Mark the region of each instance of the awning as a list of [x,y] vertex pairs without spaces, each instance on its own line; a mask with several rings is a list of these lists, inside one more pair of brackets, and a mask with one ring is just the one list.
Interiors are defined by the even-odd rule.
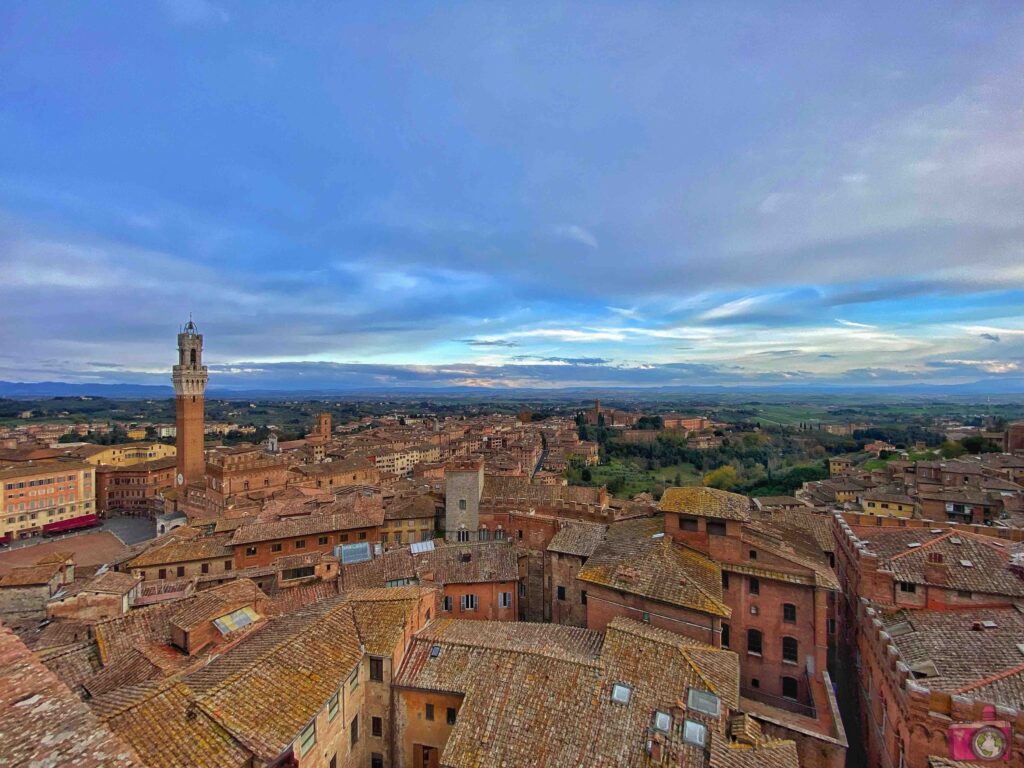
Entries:
[[73,530],[94,525],[98,523],[98,518],[96,514],[91,514],[45,524],[43,527],[43,533],[56,533]]

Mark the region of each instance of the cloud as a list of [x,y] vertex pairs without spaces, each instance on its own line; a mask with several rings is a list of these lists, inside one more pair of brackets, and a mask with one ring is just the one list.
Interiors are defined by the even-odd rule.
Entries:
[[979,337],[993,342],[1000,342],[1000,336],[996,334],[986,332],[979,334]]
[[520,346],[518,342],[506,339],[457,339],[458,342],[472,346],[483,347],[516,347]]
[[567,226],[561,226],[556,229],[556,233],[561,237],[569,239],[587,246],[592,249],[597,249],[599,245],[597,238],[592,232],[578,225],[569,225]]

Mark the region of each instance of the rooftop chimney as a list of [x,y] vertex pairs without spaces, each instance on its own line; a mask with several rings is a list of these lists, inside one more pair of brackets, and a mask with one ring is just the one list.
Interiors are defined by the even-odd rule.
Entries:
[[943,585],[948,585],[948,566],[945,564],[943,554],[938,552],[928,552],[927,561],[924,574],[926,582],[930,584]]

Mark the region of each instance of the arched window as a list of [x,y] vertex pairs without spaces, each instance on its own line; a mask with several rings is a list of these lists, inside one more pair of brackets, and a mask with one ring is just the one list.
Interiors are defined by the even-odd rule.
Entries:
[[749,629],[747,635],[747,649],[748,653],[761,655],[763,648],[763,637],[761,632],[756,629]]
[[798,662],[798,642],[796,638],[785,636],[782,641],[783,657],[784,661],[794,662]]
[[191,348],[190,353],[190,362],[192,367],[196,366],[197,359],[196,350]]

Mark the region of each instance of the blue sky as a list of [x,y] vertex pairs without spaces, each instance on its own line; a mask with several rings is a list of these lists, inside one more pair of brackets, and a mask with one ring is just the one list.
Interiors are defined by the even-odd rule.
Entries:
[[1024,10],[1019,3],[612,3],[338,4],[169,0],[151,3],[7,2],[0,9],[0,380],[164,383],[178,326],[192,313],[206,335],[207,356],[221,386],[472,384],[499,386],[959,382],[1024,375]]

